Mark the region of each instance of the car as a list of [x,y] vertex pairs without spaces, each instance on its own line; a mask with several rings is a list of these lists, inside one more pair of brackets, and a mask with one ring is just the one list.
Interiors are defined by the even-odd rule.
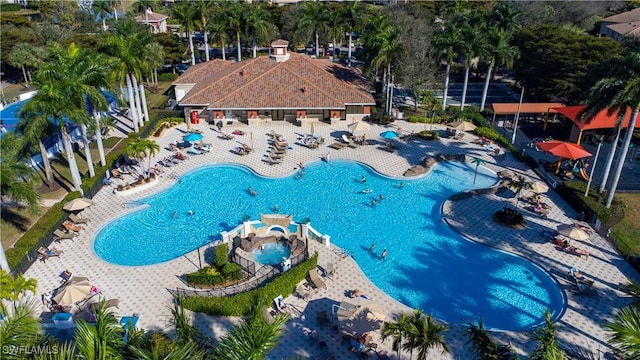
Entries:
[[183,74],[190,66],[190,64],[180,63],[175,66],[176,71],[180,74]]

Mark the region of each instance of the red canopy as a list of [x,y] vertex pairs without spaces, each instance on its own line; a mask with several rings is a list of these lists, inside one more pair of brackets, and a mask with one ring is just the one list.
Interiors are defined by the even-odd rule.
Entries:
[[[610,116],[607,113],[608,109],[602,110],[588,123],[579,121],[578,116],[586,107],[586,105],[581,105],[577,106],[572,106],[553,108],[559,113],[565,116],[575,123],[581,130],[598,129],[610,129],[614,128],[618,117],[618,112],[616,112]],[[623,124],[623,128],[627,128],[632,113],[632,109],[628,108]],[[640,122],[638,122],[635,127],[640,129]]]
[[550,141],[539,142],[535,144],[535,145],[542,150],[556,156],[563,158],[570,159],[574,160],[590,156],[592,155],[581,146],[577,144],[569,142],[554,140]]

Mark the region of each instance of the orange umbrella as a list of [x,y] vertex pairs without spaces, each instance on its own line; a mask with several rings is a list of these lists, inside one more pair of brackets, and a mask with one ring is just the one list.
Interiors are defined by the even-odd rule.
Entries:
[[586,157],[593,155],[587,151],[581,146],[577,144],[569,142],[554,140],[550,140],[552,141],[539,142],[535,144],[538,148],[553,155],[563,158],[574,160]]

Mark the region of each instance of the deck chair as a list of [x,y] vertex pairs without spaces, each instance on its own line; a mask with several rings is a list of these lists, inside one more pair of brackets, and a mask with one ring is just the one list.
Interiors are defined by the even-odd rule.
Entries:
[[283,296],[282,295],[278,295],[277,297],[273,299],[275,307],[280,313],[284,313],[285,312],[282,308],[282,306],[284,302]]
[[327,263],[326,267],[325,268],[325,277],[330,278],[328,279],[333,279],[333,277],[335,274],[334,264],[332,263]]
[[271,133],[272,138],[276,139],[282,137],[282,135],[275,132],[275,130],[271,130],[270,135]]
[[282,163],[282,159],[276,159],[268,158],[266,161],[267,163],[271,165],[278,164]]
[[83,229],[81,225],[75,224],[68,220],[67,220],[63,222],[63,226],[69,231],[78,232],[82,230]]
[[[104,302],[104,309],[107,309],[112,307],[119,308],[119,299],[110,299],[105,301]],[[90,312],[94,313],[99,309],[100,303],[101,302],[97,302],[89,304],[88,308]]]
[[44,247],[41,247],[37,249],[37,253],[41,256],[39,261],[46,262],[49,258],[54,257],[58,257],[64,252],[55,248],[51,249],[48,249]]
[[87,218],[82,218],[74,214],[70,214],[69,217],[69,221],[70,219],[73,223],[80,224],[85,224],[89,222],[91,220]]
[[351,142],[351,140],[344,134],[343,133],[341,138],[342,140],[345,144],[350,144]]
[[308,272],[309,279],[311,283],[316,289],[321,289],[319,288],[327,289],[326,285],[318,273],[317,269],[313,269]]
[[64,231],[60,229],[56,229],[53,233],[54,237],[54,241],[59,242],[62,240],[69,239],[73,240],[76,235],[77,234],[72,233],[68,233],[62,232]]
[[303,285],[299,285],[295,290],[295,295],[299,298],[303,300],[308,302],[310,300],[311,296],[309,291]]
[[324,325],[329,324],[329,320],[326,310],[325,312],[324,310],[317,313],[317,320],[321,328],[322,330],[324,326]]

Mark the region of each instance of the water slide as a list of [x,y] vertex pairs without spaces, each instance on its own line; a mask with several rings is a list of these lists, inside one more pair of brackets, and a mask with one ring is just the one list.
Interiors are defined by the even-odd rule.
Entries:
[[585,181],[588,181],[589,179],[589,177],[585,171],[584,168],[580,168],[578,174],[579,177]]

